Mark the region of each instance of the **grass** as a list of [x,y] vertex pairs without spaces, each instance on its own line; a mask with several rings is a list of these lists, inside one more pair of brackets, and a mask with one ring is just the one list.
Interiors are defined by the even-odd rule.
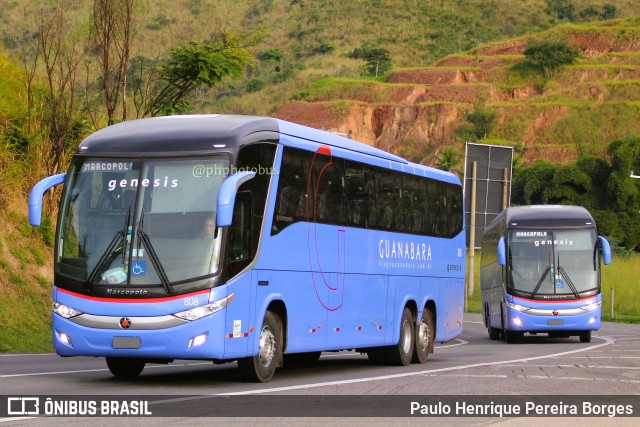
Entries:
[[27,225],[27,217],[12,209],[0,214],[0,227],[5,235],[0,244],[0,290],[3,294],[0,303],[0,352],[43,352],[52,351],[51,334],[51,280],[41,275],[43,271],[51,271],[47,265],[52,257],[50,251],[39,238],[39,231]]

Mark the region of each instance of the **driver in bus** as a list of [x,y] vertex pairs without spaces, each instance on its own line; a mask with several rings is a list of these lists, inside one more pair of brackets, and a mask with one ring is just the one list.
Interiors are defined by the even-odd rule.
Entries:
[[215,239],[216,223],[215,219],[211,216],[210,216],[206,218],[205,223],[203,229],[203,236],[201,236],[205,239],[211,240]]

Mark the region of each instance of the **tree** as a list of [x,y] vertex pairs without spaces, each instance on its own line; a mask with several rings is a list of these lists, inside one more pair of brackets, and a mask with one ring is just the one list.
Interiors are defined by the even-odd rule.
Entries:
[[484,139],[491,133],[497,121],[498,113],[494,110],[481,107],[477,107],[471,112],[466,112],[465,119],[474,125],[474,129],[472,131],[475,135],[477,139]]
[[139,91],[136,101],[139,105],[143,116],[154,116],[185,111],[189,105],[187,97],[200,87],[211,87],[219,82],[225,77],[240,77],[254,55],[245,47],[256,45],[259,39],[255,36],[222,33],[212,42],[191,42],[187,45],[171,49],[169,60],[157,66],[150,70],[148,84],[144,86],[144,92]]
[[512,199],[515,204],[562,204],[583,205],[585,198],[592,189],[592,182],[589,176],[574,165],[554,165],[544,161],[538,161],[530,166],[520,168],[519,172],[514,178],[512,186]]
[[[127,72],[130,56],[132,40],[134,32],[133,25],[133,16],[135,0],[94,0],[91,28],[97,61],[100,67],[100,76],[103,101],[106,107],[107,119],[107,125],[115,123],[115,112],[118,105],[122,104],[122,121],[127,119],[126,93],[127,89]],[[98,127],[98,119],[93,115],[94,127]]]
[[575,21],[575,6],[571,0],[546,0],[547,6],[545,9],[545,12],[550,15],[555,15],[558,19],[563,20]]
[[579,55],[579,51],[569,46],[566,41],[545,40],[541,41],[535,41],[529,42],[528,47],[525,49],[524,54],[528,61],[541,68],[546,78],[548,78],[562,66],[572,64]]
[[611,4],[605,4],[603,7],[603,11],[601,15],[601,18],[605,20],[609,20],[615,18],[617,14],[617,8],[615,5]]
[[46,85],[47,89],[44,97],[46,108],[43,112],[43,123],[45,131],[44,151],[43,156],[46,165],[47,175],[52,175],[60,172],[66,148],[77,141],[81,136],[80,122],[77,118],[77,85],[79,73],[79,66],[86,52],[86,46],[82,45],[77,37],[68,37],[70,25],[65,8],[66,2],[58,2],[54,8],[49,10],[41,8],[36,15],[37,32],[38,36],[33,46],[35,53],[34,57],[40,59],[43,63],[46,75]]
[[611,164],[612,170],[607,185],[608,192],[612,198],[613,207],[618,211],[640,211],[640,180],[629,178],[632,171],[636,172],[640,171],[640,137],[633,138],[629,137],[622,140],[615,141],[608,146],[608,153],[611,157]]
[[390,52],[386,49],[382,48],[369,48],[363,47],[354,49],[348,56],[354,59],[362,59],[367,62],[363,67],[363,74],[374,76],[382,75],[392,68]]
[[462,157],[459,151],[455,148],[451,146],[444,146],[440,152],[435,154],[434,161],[434,167],[439,169],[456,173],[460,173],[459,169],[461,157]]

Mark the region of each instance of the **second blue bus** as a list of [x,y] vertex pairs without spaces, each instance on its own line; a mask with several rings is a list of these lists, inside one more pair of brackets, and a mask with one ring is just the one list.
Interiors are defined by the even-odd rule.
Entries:
[[600,329],[602,300],[601,283],[601,263],[611,264],[611,250],[608,241],[597,233],[596,223],[591,215],[585,208],[577,206],[543,205],[533,205],[507,208],[493,220],[484,232],[481,265],[481,284],[484,321],[491,339],[505,338],[508,343],[518,342],[525,333],[535,334],[544,333],[552,337],[578,336],[581,342],[591,342],[591,332]]

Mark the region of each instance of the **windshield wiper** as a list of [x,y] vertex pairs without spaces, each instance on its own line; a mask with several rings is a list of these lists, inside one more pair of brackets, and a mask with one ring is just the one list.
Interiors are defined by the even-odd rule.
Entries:
[[560,273],[560,274],[565,280],[576,297],[576,299],[580,297],[579,293],[574,285],[571,280],[569,276],[562,266],[560,264],[559,256],[558,254],[557,263],[557,268]]
[[140,249],[140,242],[143,245],[149,254],[149,257],[161,281],[163,286],[168,293],[172,293],[173,289],[171,285],[164,269],[150,240],[149,235],[143,230],[144,216],[144,207],[141,213],[140,222],[137,233],[138,239],[138,248],[137,255],[139,259]]
[[551,269],[551,267],[549,266],[547,266],[542,276],[539,280],[536,286],[531,294],[531,298],[532,298],[536,295],[544,281],[546,277],[549,273]]
[[[131,206],[129,209],[122,230],[118,230],[92,270],[87,280],[87,286],[94,282],[101,268],[108,258],[113,255],[118,253],[118,250],[122,252],[123,264],[125,261],[125,252],[124,248],[126,243],[126,235],[129,224],[131,211]],[[120,247],[117,247],[118,241],[120,238]]]

